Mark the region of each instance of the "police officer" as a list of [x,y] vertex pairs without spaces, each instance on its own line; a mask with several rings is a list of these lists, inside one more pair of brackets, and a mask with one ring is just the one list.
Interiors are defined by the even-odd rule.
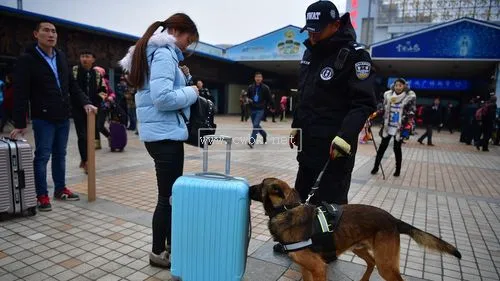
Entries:
[[309,38],[304,43],[307,48],[300,65],[299,86],[300,95],[298,107],[294,113],[290,143],[291,149],[295,145],[300,147],[297,158],[299,166],[295,187],[304,201],[320,172],[330,156],[331,160],[325,171],[318,189],[310,202],[315,205],[322,201],[339,204],[347,204],[348,194],[357,146],[357,137],[370,114],[376,110],[376,102],[374,94],[374,76],[369,53],[360,45],[355,42],[356,36],[348,13],[340,17],[337,9],[333,3],[328,1],[318,1],[308,7],[306,13],[306,26],[300,31],[308,31]]

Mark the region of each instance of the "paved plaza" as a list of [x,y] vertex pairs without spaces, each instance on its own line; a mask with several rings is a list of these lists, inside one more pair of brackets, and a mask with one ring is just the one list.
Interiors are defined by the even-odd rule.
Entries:
[[[18,218],[0,223],[0,280],[169,280],[170,272],[149,266],[148,255],[151,249],[151,218],[156,202],[156,182],[153,162],[136,135],[129,131],[129,144],[123,153],[111,153],[107,147],[107,142],[103,141],[103,149],[96,152],[97,166],[97,202],[88,203],[86,197],[87,188],[86,177],[78,167],[79,161],[75,130],[71,128],[67,164],[68,186],[81,194],[82,200],[77,202],[53,202],[53,211],[26,218]],[[403,146],[403,164],[400,178],[393,177],[395,163],[391,145],[387,150],[383,165],[387,179],[383,179],[380,172],[375,176],[369,175],[376,155],[372,143],[359,145],[349,198],[351,203],[369,204],[383,208],[396,217],[441,237],[458,247],[462,254],[462,260],[425,251],[407,236],[401,236],[401,271],[405,280],[474,280],[495,281],[500,279],[500,147],[492,146],[489,153],[458,143],[459,133],[435,132],[433,141],[436,147],[421,146],[414,137]],[[267,229],[267,220],[260,202],[251,202],[252,236],[249,248],[245,281],[288,281],[301,280],[297,267],[285,256],[274,254],[272,248],[273,242]],[[252,150],[242,143],[233,144],[231,175],[245,177],[252,185],[269,176],[279,177],[293,184],[297,170],[296,153],[278,142],[258,145]],[[365,268],[364,261],[347,252],[330,265],[329,280],[360,280]],[[241,123],[236,116],[217,116],[218,133],[238,137],[249,136],[251,123]],[[185,146],[185,173],[199,172],[202,167],[202,155],[198,149]],[[216,144],[209,156],[210,171],[224,172],[225,155],[222,144]],[[269,130],[271,136],[286,137],[291,120],[282,123],[262,122],[263,127]],[[381,280],[376,271],[370,280]],[[31,133],[25,137],[33,144]]]

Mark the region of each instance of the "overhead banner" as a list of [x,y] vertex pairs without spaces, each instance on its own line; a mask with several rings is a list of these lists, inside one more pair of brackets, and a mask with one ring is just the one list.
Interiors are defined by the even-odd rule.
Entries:
[[500,36],[500,26],[470,19],[461,19],[454,22],[444,24],[440,27],[433,27],[426,31],[425,30],[416,32],[407,36],[403,35],[401,39],[390,40],[385,43],[375,44],[372,50],[372,58],[420,58],[441,59],[445,58],[454,59],[500,59],[500,49],[498,44]]
[[[410,89],[417,90],[426,90],[449,91],[464,91],[469,90],[471,85],[470,81],[466,80],[452,79],[437,79],[415,78],[409,78],[405,79],[409,85]],[[390,88],[394,82],[397,78],[392,77],[388,79],[387,87]]]
[[305,50],[305,46],[301,43],[307,39],[307,32],[301,33],[299,28],[294,26],[288,26],[286,27],[265,35],[238,45],[231,47],[226,50],[226,58],[237,61],[257,61],[268,60],[272,61],[287,60],[292,60],[296,61],[301,59]]

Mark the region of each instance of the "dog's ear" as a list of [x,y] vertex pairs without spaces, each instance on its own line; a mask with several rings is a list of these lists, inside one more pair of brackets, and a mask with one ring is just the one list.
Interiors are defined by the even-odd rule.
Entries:
[[281,198],[285,198],[285,195],[280,185],[276,183],[273,183],[271,186],[271,190],[273,194],[279,196]]

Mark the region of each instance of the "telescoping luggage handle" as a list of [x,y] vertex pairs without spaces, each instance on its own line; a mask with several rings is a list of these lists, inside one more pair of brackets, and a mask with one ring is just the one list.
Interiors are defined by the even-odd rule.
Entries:
[[[232,137],[221,135],[207,135],[203,137],[203,175],[222,177],[226,178],[230,178],[230,165],[231,151]],[[223,140],[226,144],[226,154],[225,173],[224,175],[219,173],[208,173],[208,147],[207,142],[219,141]]]

